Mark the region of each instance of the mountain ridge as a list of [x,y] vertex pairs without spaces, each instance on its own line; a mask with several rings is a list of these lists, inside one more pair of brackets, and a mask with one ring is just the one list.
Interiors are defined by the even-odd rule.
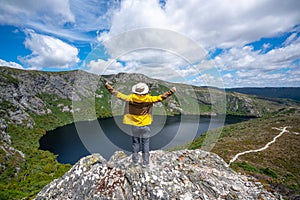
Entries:
[[225,90],[229,92],[235,92],[252,95],[255,95],[263,97],[278,98],[282,98],[291,99],[299,102],[300,100],[300,87],[245,87],[241,88],[226,88]]
[[[0,88],[3,95],[1,101],[8,109],[3,108],[1,114],[3,114],[4,118],[13,119],[14,123],[22,124],[22,121],[27,121],[27,126],[32,127],[34,123],[30,116],[30,112],[38,115],[50,113],[57,109],[52,105],[61,106],[61,111],[68,112],[75,112],[72,108],[72,101],[79,101],[83,98],[95,98],[97,117],[111,116],[109,109],[110,105],[104,102],[110,97],[103,85],[104,80],[109,80],[117,84],[115,87],[124,93],[129,91],[132,84],[137,81],[144,81],[148,83],[153,93],[158,94],[163,92],[173,85],[177,86],[180,91],[184,94],[181,95],[189,98],[187,101],[180,104],[200,105],[196,114],[200,113],[206,115],[217,114],[218,110],[212,110],[211,93],[218,92],[215,89],[209,90],[203,87],[190,86],[183,84],[171,83],[160,80],[152,79],[144,75],[138,74],[132,74],[120,73],[116,75],[110,75],[100,76],[79,70],[60,72],[44,72],[23,70],[0,67],[1,79],[1,84]],[[226,96],[227,104],[226,110],[227,114],[233,114],[257,116],[262,116],[266,112],[274,112],[271,110],[265,110],[260,104],[260,100],[240,94],[228,93]],[[169,114],[180,114],[179,102],[172,98],[165,107]],[[187,107],[184,114],[194,114],[196,108],[192,107]],[[167,106],[171,104],[175,107],[171,111]],[[102,110],[96,106],[102,104],[103,108]],[[194,93],[193,97],[189,96]],[[8,114],[5,110],[9,110]]]
[[[226,103],[225,113],[218,110],[218,105],[214,110],[212,105],[219,102],[211,102],[211,95],[219,94],[220,90],[211,89],[175,83],[165,82],[161,80],[151,79],[145,75],[120,73],[116,75],[100,76],[79,70],[60,72],[49,72],[31,71],[0,67],[0,110],[1,120],[0,161],[1,172],[0,195],[5,199],[20,199],[26,197],[33,197],[47,184],[54,179],[62,176],[71,166],[57,163],[56,157],[49,152],[38,150],[40,137],[48,130],[71,123],[75,120],[86,120],[101,117],[109,117],[116,114],[122,114],[123,110],[122,104],[112,98],[103,85],[104,81],[111,81],[115,88],[125,93],[129,92],[132,85],[138,81],[146,82],[150,87],[153,95],[159,94],[167,90],[174,85],[178,88],[177,97],[173,97],[158,106],[162,106],[156,112],[164,110],[166,115],[187,114],[197,114],[210,115],[229,114],[262,117],[280,113],[294,113],[294,102],[282,100],[265,99],[254,96],[236,93],[227,93],[221,104]],[[115,106],[113,114],[111,106]],[[77,114],[81,117],[73,118]]]

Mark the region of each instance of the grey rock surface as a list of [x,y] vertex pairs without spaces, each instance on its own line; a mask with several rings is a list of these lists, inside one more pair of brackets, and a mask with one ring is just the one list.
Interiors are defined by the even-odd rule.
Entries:
[[[49,107],[49,102],[43,98],[45,95],[53,99],[57,96],[70,102],[73,100],[78,102],[83,97],[93,96],[96,90],[100,85],[99,77],[100,76],[82,71],[59,72],[55,73],[51,72],[44,72],[20,70],[13,69],[4,67],[0,67],[0,110],[1,118],[6,118],[8,123],[10,123],[27,126],[28,128],[32,128],[35,122],[30,115],[31,113],[35,115],[40,115],[52,113],[51,109]],[[74,110],[67,108],[62,108],[62,112],[71,112]]]
[[43,188],[37,195],[36,200],[53,199],[139,199],[199,199],[203,200],[220,199],[245,199],[249,200],[264,199],[266,200],[277,199],[274,195],[265,190],[260,183],[248,177],[238,174],[231,170],[221,158],[215,154],[200,150],[182,150],[173,152],[157,151],[151,151],[151,162],[149,168],[143,168],[140,166],[132,166],[131,161],[131,157],[122,152],[117,152],[107,161],[99,154],[93,154],[83,158],[77,163],[62,177],[55,180]]
[[11,137],[7,132],[7,124],[5,120],[4,119],[0,119],[0,143],[0,149],[4,154],[4,162],[0,163],[0,170],[3,171],[5,170],[7,166],[7,162],[11,159],[13,159],[16,165],[15,168],[15,176],[17,176],[20,170],[19,163],[24,162],[26,157],[24,153],[23,152],[19,150],[14,148],[12,145]]

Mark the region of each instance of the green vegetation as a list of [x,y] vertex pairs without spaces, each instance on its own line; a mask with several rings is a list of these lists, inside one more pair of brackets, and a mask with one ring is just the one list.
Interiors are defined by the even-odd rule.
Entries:
[[1,116],[5,116],[5,114],[8,109],[13,110],[15,109],[15,106],[11,103],[9,101],[3,100],[2,101],[0,105],[0,112]]
[[243,170],[247,172],[253,172],[263,174],[275,179],[279,177],[278,176],[272,169],[268,167],[264,168],[258,168],[252,165],[245,161],[241,161],[243,162],[237,162],[233,163],[231,167],[236,170],[242,169]]
[[[48,121],[48,116],[43,116],[35,119],[40,123],[33,129],[29,129],[15,125],[9,125],[7,132],[13,138],[12,142],[12,146],[25,154],[25,159],[17,154],[9,159],[5,159],[5,153],[1,153],[0,162],[6,167],[1,169],[0,184],[0,199],[32,199],[43,187],[54,179],[62,176],[72,166],[58,163],[55,155],[47,151],[38,150],[39,144],[38,142],[41,136],[45,133],[45,129],[40,127]],[[50,129],[55,127],[48,124],[46,128]]]
[[6,82],[10,82],[14,84],[14,85],[18,85],[19,82],[18,79],[17,79],[10,75],[9,74],[1,73],[0,76],[1,74],[0,78],[1,76],[1,81]]
[[[275,190],[286,196],[290,194],[300,194],[300,153],[299,136],[291,132],[300,132],[300,117],[299,106],[286,100],[275,100],[233,93],[226,93],[226,114],[263,116],[263,118],[254,119],[241,123],[227,126],[222,129],[211,130],[188,144],[183,145],[173,149],[185,149],[210,148],[227,162],[236,154],[243,151],[260,148],[273,139],[280,131],[271,128],[289,126],[290,133],[286,133],[281,137],[265,151],[243,155],[230,166],[236,171],[254,176],[263,183],[271,190]],[[114,98],[103,87],[96,90],[96,96],[80,97],[81,101],[72,102],[69,98],[62,98],[57,95],[43,93],[33,94],[40,98],[51,112],[41,115],[36,115],[25,108],[21,111],[26,111],[35,122],[35,126],[31,129],[19,125],[8,124],[7,132],[11,137],[12,142],[11,146],[25,154],[25,158],[17,152],[8,158],[4,148],[0,148],[0,199],[32,199],[43,187],[54,179],[63,175],[71,166],[58,163],[55,155],[47,151],[38,150],[39,146],[39,139],[48,131],[75,121],[109,117],[113,115],[123,113],[123,104],[114,104]],[[214,106],[211,105],[211,94],[218,95],[219,90],[188,86],[183,84],[176,84],[179,92],[167,100],[162,102],[164,109],[164,114],[173,115],[180,113],[174,109],[170,109],[169,103],[175,104],[189,114],[208,114],[215,112],[222,111],[223,102],[215,102]],[[7,86],[15,89],[6,94],[6,98],[0,98],[0,115],[8,119],[8,111],[17,111],[21,108],[11,100],[19,101],[20,96],[15,97],[9,96],[15,92],[19,96],[17,86],[23,83],[17,78],[21,73],[34,82],[42,73],[44,77],[57,76],[63,76],[66,85],[71,84],[72,78],[68,79],[68,74],[73,72],[54,72],[26,71],[1,67],[0,76],[0,85],[3,92]],[[117,79],[126,94],[136,81],[126,74],[107,77],[115,83]],[[158,95],[170,88],[165,86],[171,84],[161,81],[156,82],[151,80],[151,95]],[[218,135],[221,133],[214,146],[205,146],[209,140],[214,141],[214,135]],[[74,115],[70,111],[61,112],[64,107],[74,111]],[[162,109],[154,110],[154,114],[159,114]],[[56,88],[59,93],[62,88]],[[113,107],[115,114],[111,111]],[[1,146],[4,141],[0,141]]]
[[57,95],[52,95],[43,93],[43,94],[36,95],[41,99],[49,105],[45,105],[51,110],[51,113],[43,115],[44,116],[37,116],[33,114],[32,115],[33,118],[35,122],[38,126],[42,126],[45,130],[49,130],[66,124],[72,123],[73,119],[72,113],[68,112],[61,112],[62,108],[58,106],[60,104],[64,106],[71,106],[72,102],[68,99],[66,99],[62,98]]
[[[43,187],[56,178],[61,177],[64,173],[70,169],[71,165],[58,163],[55,155],[48,151],[39,150],[39,139],[48,131],[64,125],[72,123],[74,121],[73,114],[69,112],[62,112],[62,107],[67,106],[73,109],[72,101],[69,99],[62,98],[57,95],[51,95],[45,93],[36,95],[45,102],[47,108],[51,110],[50,113],[42,115],[36,115],[29,112],[30,115],[35,123],[34,129],[29,129],[24,126],[20,126],[11,124],[8,125],[7,132],[12,137],[12,146],[16,149],[22,151],[25,155],[25,160],[20,154],[16,153],[8,159],[6,157],[6,152],[2,149],[0,149],[0,162],[2,165],[0,175],[0,200],[3,199],[7,200],[12,199],[33,199],[35,196]],[[108,99],[110,96],[107,91],[102,91],[98,90],[97,94],[103,94],[103,98],[84,98],[76,104],[76,108],[80,108],[80,115],[85,119],[90,116],[90,113],[96,113],[96,117],[107,117],[112,116],[108,103]],[[5,115],[7,110],[13,110],[15,109],[14,105],[7,101],[3,100],[0,105],[1,116]]]
[[97,89],[96,94],[103,95],[103,97],[101,98],[96,98],[95,101],[95,109],[97,118],[104,118],[112,116],[112,115],[109,103],[110,94],[109,93],[107,90],[98,90]]
[[[265,150],[260,152],[246,154],[238,158],[235,162],[231,164],[231,168],[238,172],[254,176],[265,185],[267,189],[278,192],[288,199],[290,195],[300,195],[300,156],[299,135],[295,134],[300,132],[300,118],[299,109],[287,109],[289,110],[284,109],[276,115],[254,119],[244,122],[232,125],[225,126],[222,130],[221,134],[211,151],[222,157],[227,163],[238,153],[252,149],[258,149],[264,146],[280,133],[280,130],[273,129],[272,127],[282,127],[289,126],[288,131],[290,132],[285,133]],[[205,149],[204,142],[209,136],[220,130],[221,129],[216,129],[207,132],[190,143],[177,148],[178,149],[188,148],[189,149],[195,149],[200,148]]]

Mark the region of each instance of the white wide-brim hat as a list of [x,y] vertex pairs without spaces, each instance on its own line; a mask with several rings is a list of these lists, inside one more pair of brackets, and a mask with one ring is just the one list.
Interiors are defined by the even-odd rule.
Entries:
[[149,91],[149,87],[144,83],[139,83],[135,85],[132,87],[132,92],[138,94],[147,94]]

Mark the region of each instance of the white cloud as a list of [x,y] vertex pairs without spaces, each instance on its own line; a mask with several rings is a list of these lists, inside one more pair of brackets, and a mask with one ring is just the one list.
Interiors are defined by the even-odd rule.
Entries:
[[170,23],[165,13],[161,8],[157,0],[146,0],[142,1],[130,0],[126,0],[122,2],[121,7],[118,11],[116,11],[112,17],[111,27],[108,33],[112,36],[131,30],[141,28],[166,28],[170,27]]
[[289,45],[297,39],[297,33],[294,33],[290,35],[283,44],[284,45],[286,46]]
[[118,8],[120,2],[116,1],[99,0],[95,1],[94,1],[93,1],[72,0],[71,2],[70,0],[70,8],[75,17],[76,21],[76,29],[82,31],[93,31],[101,29],[108,29],[110,28],[111,18],[114,10]]
[[[109,54],[114,57],[124,54],[133,49],[141,47],[161,47],[166,50],[171,47],[179,43],[182,47],[178,54],[183,55],[191,55],[187,53],[188,45],[180,44],[183,41],[173,36],[178,34],[187,41],[194,41],[198,49],[202,50],[197,59],[192,60],[202,63],[208,62],[203,59],[206,52],[200,48],[202,46],[207,50],[219,48],[226,48],[227,50],[213,60],[221,69],[222,74],[225,74],[224,80],[229,81],[227,85],[241,84],[246,85],[250,84],[254,85],[258,84],[263,85],[265,81],[279,79],[283,81],[285,79],[275,71],[291,68],[295,59],[299,59],[300,49],[297,34],[292,34],[285,42],[286,46],[266,52],[270,48],[270,44],[264,44],[262,49],[255,52],[253,47],[244,45],[258,40],[264,37],[273,37],[289,31],[295,31],[294,26],[300,23],[300,2],[296,0],[284,1],[277,0],[239,1],[238,0],[232,1],[217,0],[205,1],[194,0],[184,1],[175,0],[167,1],[163,10],[157,1],[153,0],[136,1],[132,0],[124,0],[120,8],[112,17],[110,30],[99,35],[98,40],[106,46]],[[199,73],[191,68],[179,67],[179,64],[174,66],[174,60],[168,60],[165,54],[149,56],[141,54],[136,54],[135,60],[131,66],[137,66],[139,59],[144,61],[149,59],[149,63],[143,62],[145,71],[149,71],[156,68],[153,64],[153,60],[157,61],[157,66],[162,66],[171,68],[183,77],[188,78],[193,73],[196,78],[190,81],[196,84],[200,84],[203,79],[209,80],[218,79],[220,77],[202,74],[210,68],[214,68],[214,64],[206,65],[197,65],[197,69],[201,69],[202,76],[196,77]],[[148,35],[136,34],[140,28],[148,28]],[[165,34],[160,35],[153,31],[151,34],[151,29],[156,30],[165,30]],[[160,78],[177,77],[169,74]],[[135,67],[129,68],[126,67],[121,70],[131,70]],[[128,57],[127,63],[133,59]],[[260,81],[258,77],[265,79]],[[191,49],[191,53],[195,49]],[[259,76],[256,74],[264,74]]]
[[[134,61],[142,63],[149,63],[153,62],[158,63],[171,63],[171,62],[175,63],[179,63],[179,65],[182,65],[183,64],[183,60],[179,57],[178,56],[171,53],[162,49],[137,49],[133,51],[132,51],[120,56],[118,59],[119,59],[126,62],[130,62]],[[164,56],[159,56],[162,55]]]
[[22,66],[19,64],[11,61],[7,61],[0,59],[0,66],[4,66],[14,68],[20,69],[24,69],[23,66]]
[[78,49],[56,38],[44,35],[38,34],[31,30],[27,30],[27,37],[25,41],[25,47],[31,50],[33,52],[30,55],[20,58],[22,62],[32,67],[37,69],[48,68],[67,68],[75,66],[79,62],[78,53]]
[[[37,33],[30,33],[25,42],[26,47],[32,50],[32,54],[23,58],[23,62],[40,69],[44,67],[69,67],[78,62],[78,49],[54,37],[63,38],[70,42],[79,41],[92,42],[96,33],[99,42],[106,46],[107,53],[111,56],[107,62],[100,58],[89,65],[91,72],[102,73],[103,69],[106,73],[131,72],[140,72],[164,79],[168,78],[173,80],[181,78],[191,80],[192,76],[196,77],[199,73],[199,68],[201,74],[214,67],[214,63],[209,63],[204,59],[206,52],[218,48],[226,50],[213,60],[221,68],[221,72],[229,85],[250,85],[275,83],[275,79],[279,79],[276,85],[284,83],[296,84],[300,75],[286,73],[300,66],[294,61],[299,60],[300,45],[299,30],[300,18],[300,0],[246,0],[242,1],[236,0],[193,0],[183,1],[177,0],[167,1],[163,9],[157,0],[138,0],[111,1],[99,0],[95,1],[67,0],[22,1],[14,0],[2,0],[0,10],[0,24],[10,24],[34,29]],[[283,47],[271,50],[273,44],[265,43],[261,49],[256,51],[250,46],[245,45],[261,39],[280,35],[295,31],[283,44]],[[127,62],[125,66],[115,61],[113,59],[120,59]],[[111,61],[112,63],[106,70],[101,67]],[[146,48],[153,49],[145,53],[138,50]],[[157,53],[158,49],[171,53]],[[194,83],[201,79],[205,77],[194,78]],[[282,77],[274,74],[280,74],[279,71],[283,72]],[[189,61],[193,66],[184,64]],[[164,71],[165,76],[159,74]],[[266,80],[258,80],[259,77]]]
[[120,3],[119,1],[94,0],[90,1],[74,0],[44,0],[40,1],[32,0],[21,1],[17,0],[1,0],[0,13],[0,24],[19,26],[23,28],[29,28],[35,30],[36,32],[50,34],[60,38],[71,41],[78,41],[93,42],[95,36],[90,34],[90,32],[96,33],[97,30],[102,29],[109,29],[111,18],[113,11],[117,9]]
[[139,49],[127,53],[117,58],[118,62],[114,59],[109,59],[107,62],[100,58],[89,61],[84,61],[89,63],[87,65],[89,71],[94,73],[101,74],[115,74],[120,72],[135,73],[141,73],[146,75],[152,78],[161,79],[168,81],[177,82],[186,82],[189,78],[201,73],[202,72],[211,68],[212,63],[210,62],[204,61],[194,65],[184,58],[179,55],[173,53],[165,50],[159,49]]
[[41,1],[31,0],[22,1],[16,0],[1,0],[0,13],[0,24],[11,25],[27,29],[28,28],[32,29],[40,33],[45,33],[49,35],[53,35],[56,37],[64,38],[69,41],[80,40],[90,40],[90,38],[83,33],[76,31],[76,22],[77,18],[71,10],[70,7],[70,3],[73,1],[65,0],[45,0]]
[[223,77],[223,82],[225,86],[225,87],[229,88],[234,87],[287,87],[292,87],[299,86],[300,83],[299,70],[291,70],[286,72],[284,71],[279,70],[268,73],[260,70],[242,70],[235,72],[234,76],[228,77],[225,74]]
[[[217,65],[221,67],[223,74],[234,72],[232,77],[228,77],[224,74],[224,83],[226,87],[241,87],[260,86],[264,87],[281,86],[299,86],[299,74],[297,74],[297,69],[299,68],[300,52],[300,39],[293,35],[293,42],[286,46],[280,48],[276,48],[266,53],[261,53],[259,50],[255,52],[251,46],[230,48],[231,49],[221,54],[214,59]],[[289,37],[286,41],[291,41]]]
[[70,9],[69,0],[45,0],[41,1],[31,0],[22,1],[16,0],[2,0],[0,10],[0,24],[11,24],[16,25],[27,24],[35,24],[31,22],[39,22],[50,25],[51,24],[63,24],[67,22],[74,22],[75,18]]
[[88,63],[87,64],[88,70],[89,72],[101,75],[105,75],[114,74],[121,71],[120,69],[122,68],[122,64],[117,62],[115,59],[111,59],[107,60],[98,59],[96,60],[92,60]]
[[198,76],[192,80],[191,79],[190,84],[194,85],[207,86],[211,86],[219,88],[224,88],[224,81],[222,77],[217,74],[205,73]]
[[[14,0],[2,0],[0,10],[0,24],[13,24],[13,25],[29,27],[40,32],[49,33],[72,40],[78,40],[91,41],[91,36],[87,32],[105,29],[109,29],[109,35],[114,36],[129,30],[140,28],[161,28],[176,31],[189,37],[208,49],[219,47],[225,47],[242,46],[247,43],[260,39],[262,37],[269,37],[292,29],[294,25],[299,24],[300,12],[299,13],[300,3],[298,0],[281,1],[282,0],[254,0],[250,1],[228,0],[193,0],[185,1],[177,0],[167,1],[163,10],[157,0],[148,0],[138,1],[134,0],[114,1],[99,0],[95,1],[67,0],[45,0],[41,1],[29,0],[24,1]],[[105,34],[100,34],[100,38],[104,38]]]
[[233,78],[233,75],[230,73],[228,73],[224,75],[223,78],[229,79]]
[[[137,29],[133,30],[114,36],[109,35],[105,34],[106,40],[102,43],[106,49],[107,53],[114,58],[122,55],[132,51],[136,51],[142,49],[149,49],[167,51],[171,53],[176,54],[192,63],[197,62],[205,57],[206,53],[195,41],[191,40],[183,35],[173,31],[163,29],[151,28],[145,28],[143,29]],[[103,39],[102,37],[99,39]]]
[[[174,24],[178,23],[177,30],[185,33],[192,38],[199,42],[206,47],[223,47],[242,46],[247,43],[260,39],[262,37],[269,37],[290,29],[295,25],[299,23],[300,15],[299,10],[300,6],[300,2],[296,0],[286,1],[275,0],[241,1],[237,0],[231,1],[218,0],[204,1],[192,0],[190,1],[168,1],[166,7],[166,15],[172,19]],[[171,17],[173,13],[174,17]]]
[[[136,56],[140,56],[141,52],[137,53],[136,51],[131,54],[125,55],[117,59],[120,61],[118,62],[114,59],[108,59],[107,61],[102,59],[92,60],[88,63],[87,62],[88,71],[94,73],[104,75],[112,74],[116,74],[120,72],[133,73],[141,73],[146,75],[149,77],[159,79],[170,80],[168,81],[181,79],[184,77],[181,70],[179,70],[178,65],[171,65],[167,62],[155,62],[153,59],[151,62],[147,62],[146,56],[144,60],[136,59],[135,60]],[[124,63],[126,60],[126,64],[123,66],[120,62]],[[174,57],[175,59],[180,60],[179,58]],[[152,56],[148,54],[148,56]],[[149,52],[149,51],[143,53]],[[185,70],[188,71],[188,69]]]
[[201,1],[197,0],[181,1],[179,0],[167,1],[164,11],[160,6],[157,0],[152,0],[136,1],[134,0],[125,0],[122,5],[119,11],[113,16],[111,28],[109,32],[111,36],[130,30],[140,28],[162,28],[176,31],[189,37],[198,42],[206,48],[242,46],[247,43],[260,39],[262,37],[270,37],[282,32],[292,29],[294,25],[299,24],[300,14],[299,10],[300,6],[300,2],[297,0],[284,1],[278,0],[259,0],[255,1],[223,0],[219,0]]
[[239,70],[243,69],[252,70],[271,71],[274,70],[287,68],[291,67],[293,62],[298,59],[300,59],[300,42],[295,42],[287,46],[280,48],[273,49],[265,54],[261,54],[259,51],[254,51],[251,46],[239,47],[234,47],[218,56],[213,60],[224,70]]

